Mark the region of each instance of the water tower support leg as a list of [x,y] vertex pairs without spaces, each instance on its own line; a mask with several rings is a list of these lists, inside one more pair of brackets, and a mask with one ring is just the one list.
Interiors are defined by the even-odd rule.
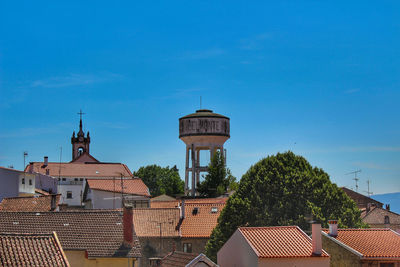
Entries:
[[196,159],[195,155],[196,155],[195,151],[195,147],[193,143],[192,146],[191,150],[192,158],[192,185],[191,183],[192,189],[191,187],[192,194],[190,195],[195,196],[196,188],[195,180],[196,172]]
[[186,196],[188,194],[189,184],[188,186],[189,176],[189,159],[190,147],[188,146],[186,146],[186,158],[185,175],[185,185],[184,192]]

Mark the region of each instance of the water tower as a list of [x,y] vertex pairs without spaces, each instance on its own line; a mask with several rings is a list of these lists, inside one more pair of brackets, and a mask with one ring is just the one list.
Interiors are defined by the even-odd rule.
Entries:
[[[190,114],[179,119],[179,137],[186,145],[186,156],[185,179],[185,193],[187,196],[190,192],[193,197],[196,193],[196,185],[199,181],[201,172],[208,172],[208,166],[200,166],[200,150],[206,150],[210,151],[210,160],[217,150],[219,150],[226,160],[226,154],[223,147],[224,143],[230,138],[230,120],[228,117],[211,112],[213,110],[201,109],[196,111],[196,113]],[[189,173],[191,173],[191,189],[189,190]]]

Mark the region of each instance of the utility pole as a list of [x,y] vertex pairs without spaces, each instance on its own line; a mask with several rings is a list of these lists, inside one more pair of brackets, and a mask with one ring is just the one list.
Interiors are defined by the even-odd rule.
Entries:
[[354,178],[351,180],[355,180],[356,188],[356,192],[358,192],[358,184],[359,178],[357,178],[357,173],[359,173],[362,171],[360,170],[355,170],[357,171],[350,172],[345,175],[354,174]]

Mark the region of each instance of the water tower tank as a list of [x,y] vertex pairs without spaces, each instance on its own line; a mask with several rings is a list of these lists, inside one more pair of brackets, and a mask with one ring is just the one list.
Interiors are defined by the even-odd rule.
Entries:
[[[191,193],[193,197],[196,193],[196,185],[199,181],[200,173],[208,171],[208,166],[200,166],[200,150],[210,150],[210,159],[218,149],[226,158],[226,153],[224,153],[223,145],[230,137],[230,120],[228,117],[212,112],[212,110],[202,109],[195,112],[197,113],[190,114],[179,119],[179,137],[186,145],[186,157],[185,180],[185,193],[187,194]],[[192,173],[191,189],[189,192],[189,173]]]

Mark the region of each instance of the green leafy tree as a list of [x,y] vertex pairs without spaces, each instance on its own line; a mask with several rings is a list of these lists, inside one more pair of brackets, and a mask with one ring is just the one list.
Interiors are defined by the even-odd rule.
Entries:
[[179,172],[176,166],[169,168],[169,166],[164,168],[157,165],[147,165],[149,166],[139,167],[138,171],[134,172],[134,176],[141,178],[148,188],[149,188],[151,196],[154,197],[162,194],[166,194],[172,196],[182,194],[184,193],[184,182],[180,178]]
[[223,155],[218,151],[216,151],[213,156],[208,167],[208,172],[205,178],[202,182],[197,184],[197,190],[201,196],[208,197],[216,197],[221,195],[225,193],[229,189],[235,190],[237,183],[235,182],[236,178],[232,175],[229,169],[227,169]]
[[308,163],[306,159],[289,151],[265,158],[254,165],[244,174],[239,184],[238,190],[229,199],[218,220],[218,224],[214,230],[206,246],[206,253],[211,259],[215,260],[218,251],[239,226],[270,226],[297,225],[303,229],[308,231],[310,217],[322,223],[323,227],[327,227],[327,220],[332,219],[337,219],[340,227],[361,227],[366,226],[361,222],[360,213],[356,205],[343,191],[330,181],[329,175],[319,168],[313,167]]

